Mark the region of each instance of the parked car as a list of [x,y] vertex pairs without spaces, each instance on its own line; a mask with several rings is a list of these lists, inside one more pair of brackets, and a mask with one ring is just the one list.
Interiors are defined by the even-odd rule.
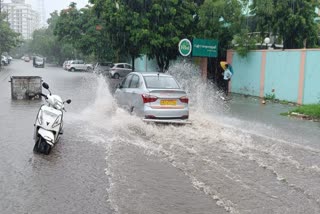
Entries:
[[30,62],[30,57],[29,56],[25,56],[24,59],[25,62]]
[[119,79],[120,77],[124,77],[128,74],[133,71],[132,66],[130,64],[126,63],[115,63],[111,69],[110,68],[109,74],[111,78]]
[[73,71],[73,72],[77,70],[88,71],[92,71],[93,69],[93,68],[92,64],[85,64],[83,60],[72,60],[68,62],[66,67],[67,67],[68,72],[69,71]]
[[2,55],[1,56],[1,65],[8,65],[9,63],[8,58],[6,56]]
[[67,60],[66,62],[65,60],[62,66],[64,70],[67,70],[67,65],[69,61]]
[[13,59],[12,57],[8,55],[8,57],[7,55],[8,60],[9,65]]
[[135,114],[144,118],[144,121],[172,123],[189,123],[187,119],[189,118],[189,109],[188,105],[189,101],[187,94],[179,85],[173,76],[166,74],[151,72],[132,72],[126,76],[116,89],[114,96],[120,106]]
[[98,74],[108,75],[111,68],[113,67],[113,63],[111,62],[97,62],[94,67],[94,72]]
[[41,57],[35,56],[33,59],[33,66],[36,67],[40,67],[44,68],[45,64],[45,59]]

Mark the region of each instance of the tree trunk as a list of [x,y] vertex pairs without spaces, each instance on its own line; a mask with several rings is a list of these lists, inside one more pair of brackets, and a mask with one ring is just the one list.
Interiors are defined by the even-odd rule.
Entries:
[[135,58],[132,54],[131,57],[132,65],[132,69],[134,72],[135,68]]
[[163,72],[164,69],[164,65],[163,60],[161,56],[157,54],[156,57],[157,63],[159,68],[159,72]]
[[167,71],[169,67],[169,62],[170,62],[168,57],[165,57],[165,66],[164,67],[165,71]]

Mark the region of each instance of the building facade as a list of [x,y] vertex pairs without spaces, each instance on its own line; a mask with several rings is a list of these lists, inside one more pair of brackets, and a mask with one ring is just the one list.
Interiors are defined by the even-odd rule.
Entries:
[[12,3],[3,3],[3,12],[6,12],[8,15],[8,21],[10,25],[11,29],[13,29],[15,32],[20,33],[23,39],[30,39],[32,38],[32,34],[35,30],[39,28],[40,24],[40,16],[38,12],[32,9],[31,5],[25,3],[25,0],[12,0]]

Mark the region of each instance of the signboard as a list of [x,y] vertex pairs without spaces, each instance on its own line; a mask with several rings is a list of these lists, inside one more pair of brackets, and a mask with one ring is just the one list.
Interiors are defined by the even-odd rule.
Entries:
[[193,45],[192,52],[192,56],[203,57],[217,57],[218,47],[218,40],[214,40],[198,39],[193,39]]
[[186,56],[190,55],[190,54],[192,50],[192,45],[190,41],[191,40],[186,39],[182,39],[179,43],[178,48],[179,46],[179,51],[182,56]]

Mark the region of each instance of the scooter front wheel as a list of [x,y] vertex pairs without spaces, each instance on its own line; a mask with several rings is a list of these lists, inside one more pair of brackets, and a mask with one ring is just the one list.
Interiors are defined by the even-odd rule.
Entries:
[[46,155],[48,155],[50,153],[51,149],[51,145],[48,144],[45,139],[41,136],[40,135],[37,141],[34,146],[33,151],[38,153],[42,153]]

